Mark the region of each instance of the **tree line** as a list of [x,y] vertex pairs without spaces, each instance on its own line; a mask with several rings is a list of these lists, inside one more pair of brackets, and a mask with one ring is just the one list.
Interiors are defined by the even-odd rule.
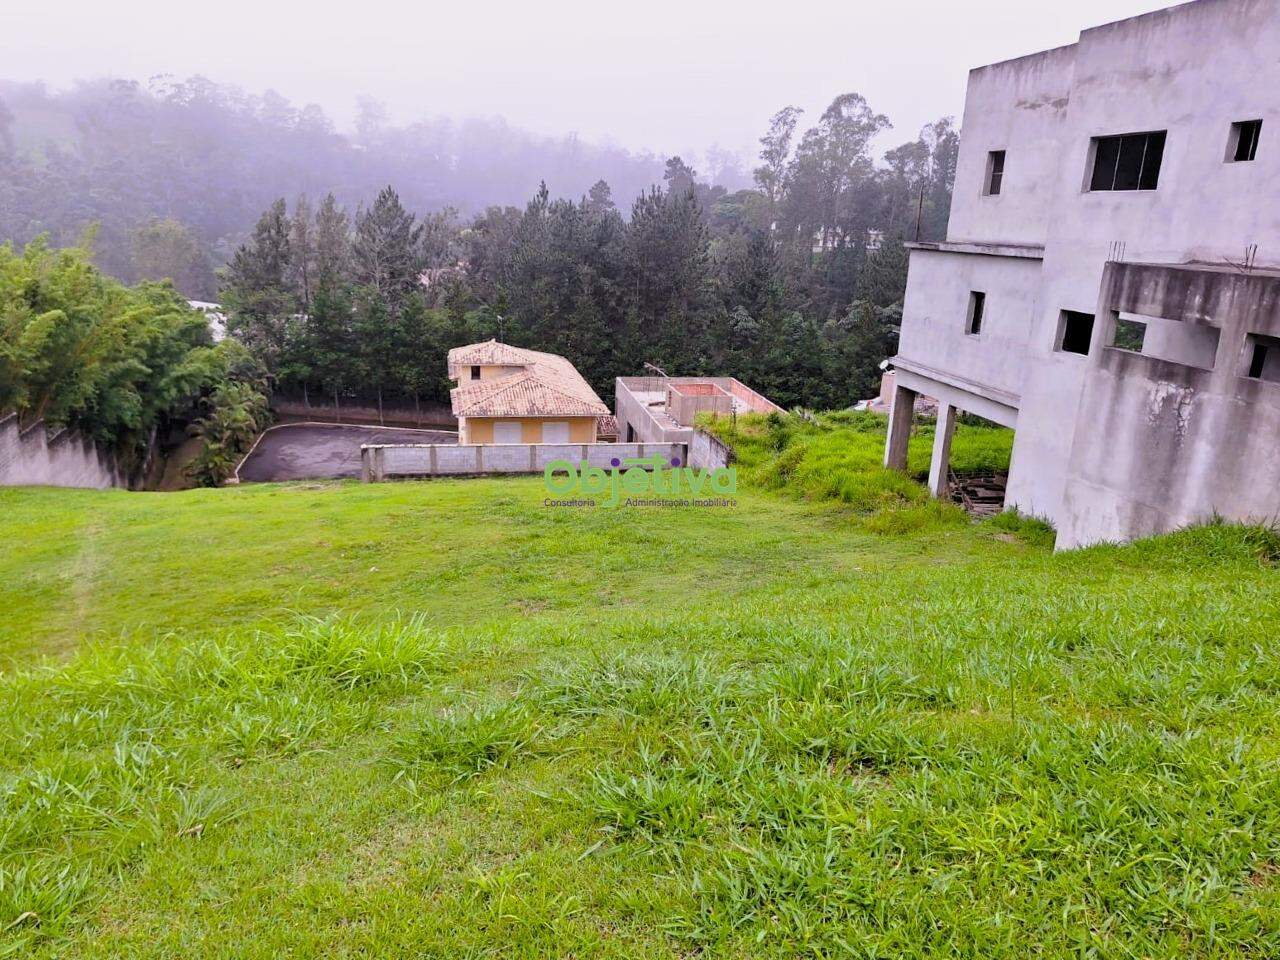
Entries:
[[230,339],[214,344],[206,318],[192,309],[170,283],[145,282],[128,288],[91,264],[90,236],[81,248],[52,249],[41,238],[20,249],[0,243],[0,414],[16,413],[23,428],[42,420],[47,427],[69,427],[115,451],[126,473],[136,475],[159,436],[189,428],[205,438],[194,470],[197,481],[220,483],[266,421],[266,371],[243,344]]
[[674,374],[736,375],[782,404],[839,408],[874,393],[879,362],[894,349],[906,274],[905,240],[944,237],[958,138],[950,120],[938,121],[876,163],[870,146],[889,123],[857,94],[845,94],[797,137],[802,112],[790,106],[776,114],[763,138],[754,187],[733,192],[704,181],[677,156],[666,161],[662,184],[641,191],[623,215],[606,180],[600,179],[576,200],[554,197],[544,182],[523,207],[493,206],[465,221],[449,210],[416,216],[390,185],[352,213],[330,192],[314,206],[306,197],[272,202],[223,273],[220,295],[232,330],[264,362],[283,391],[440,402],[448,399],[444,356],[451,346],[490,337],[567,356],[607,400],[615,376],[639,373],[647,362]]

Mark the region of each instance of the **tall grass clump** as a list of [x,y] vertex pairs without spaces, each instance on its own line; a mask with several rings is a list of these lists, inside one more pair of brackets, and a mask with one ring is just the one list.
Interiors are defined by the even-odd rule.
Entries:
[[424,720],[395,744],[390,762],[403,773],[416,774],[425,770],[440,773],[447,781],[455,783],[472,778],[493,769],[503,768],[533,751],[545,732],[536,712],[522,702],[458,710]]
[[[871,412],[840,411],[828,413],[750,414],[731,419],[703,419],[700,423],[732,448],[743,480],[750,484],[807,499],[837,501],[864,515],[888,514],[869,524],[874,532],[902,534],[964,521],[962,512],[945,507],[927,507],[928,493],[918,480],[927,475],[934,430],[933,422],[921,421],[913,430],[907,474],[882,467],[887,418]],[[952,470],[959,475],[1007,469],[1012,443],[1012,430],[977,422],[960,422],[952,443]]]
[[985,528],[1008,537],[1012,537],[1030,545],[1050,548],[1054,545],[1056,533],[1052,525],[1043,519],[1025,514],[1014,508],[1002,512],[984,522]]
[[364,624],[360,619],[305,618],[278,627],[199,640],[168,639],[147,647],[94,646],[68,663],[19,671],[0,680],[0,926],[22,945],[56,935],[96,895],[107,876],[129,869],[146,852],[215,835],[242,816],[251,803],[237,772],[249,761],[281,757],[339,743],[371,726],[374,701],[425,684],[441,665],[442,639],[416,618]]

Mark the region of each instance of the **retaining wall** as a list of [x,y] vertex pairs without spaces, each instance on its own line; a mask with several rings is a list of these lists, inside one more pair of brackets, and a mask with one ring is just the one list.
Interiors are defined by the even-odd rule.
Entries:
[[0,419],[0,486],[37,485],[104,489],[114,487],[126,488],[129,484],[112,457],[92,442],[69,430],[59,430],[50,436],[41,420],[22,430],[16,415],[10,414]]
[[362,478],[367,482],[376,482],[392,477],[431,476],[459,476],[496,474],[542,473],[551,461],[568,460],[576,466],[580,461],[604,468],[610,468],[614,459],[644,458],[660,455],[669,463],[686,464],[686,445],[678,443],[599,443],[595,444],[397,445],[362,445]]

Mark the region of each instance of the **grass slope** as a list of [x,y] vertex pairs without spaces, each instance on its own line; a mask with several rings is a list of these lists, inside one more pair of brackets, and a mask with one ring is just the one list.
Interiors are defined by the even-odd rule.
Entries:
[[1275,652],[1277,538],[1269,532],[1216,525],[1131,546],[1051,555],[1036,524],[1012,519],[975,527],[946,515],[898,536],[879,533],[917,501],[879,510],[743,491],[737,509],[570,511],[545,509],[537,480],[483,480],[375,486],[302,484],[154,496],[43,490],[0,491],[4,674],[0,683],[0,951],[22,956],[737,957],[832,956],[1270,956],[1280,951],[1280,663]]
[[[936,525],[965,523],[964,511],[950,503],[931,501],[921,483],[928,475],[934,431],[932,420],[916,423],[909,449],[908,475],[882,467],[886,417],[868,412],[839,411],[828,413],[746,415],[731,419],[704,419],[702,424],[734,450],[738,468],[749,485],[808,500],[835,500],[868,518],[868,528],[882,532],[905,533]],[[951,470],[960,475],[1007,469],[1011,454],[1013,431],[980,421],[958,424],[951,449]]]

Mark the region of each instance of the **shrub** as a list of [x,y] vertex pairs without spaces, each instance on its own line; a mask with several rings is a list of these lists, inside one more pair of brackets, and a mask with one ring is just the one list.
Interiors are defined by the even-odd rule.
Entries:
[[[807,412],[790,414],[746,415],[732,419],[703,419],[700,424],[732,448],[745,482],[767,489],[783,491],[811,500],[837,500],[864,514],[923,505],[928,496],[918,481],[927,474],[934,430],[932,422],[923,422],[916,427],[910,450],[908,475],[882,467],[887,418],[871,412],[846,410],[819,414]],[[983,424],[960,423],[952,443],[952,469],[959,475],[1007,469],[1012,443],[1012,430]],[[883,532],[914,530],[937,523],[952,523],[963,517],[959,512],[940,508],[920,509],[874,525]]]
[[255,386],[246,382],[234,382],[220,385],[205,402],[210,412],[196,423],[195,432],[203,441],[200,451],[187,470],[194,481],[203,486],[218,486],[231,475],[240,459],[249,449],[270,418],[267,397]]

